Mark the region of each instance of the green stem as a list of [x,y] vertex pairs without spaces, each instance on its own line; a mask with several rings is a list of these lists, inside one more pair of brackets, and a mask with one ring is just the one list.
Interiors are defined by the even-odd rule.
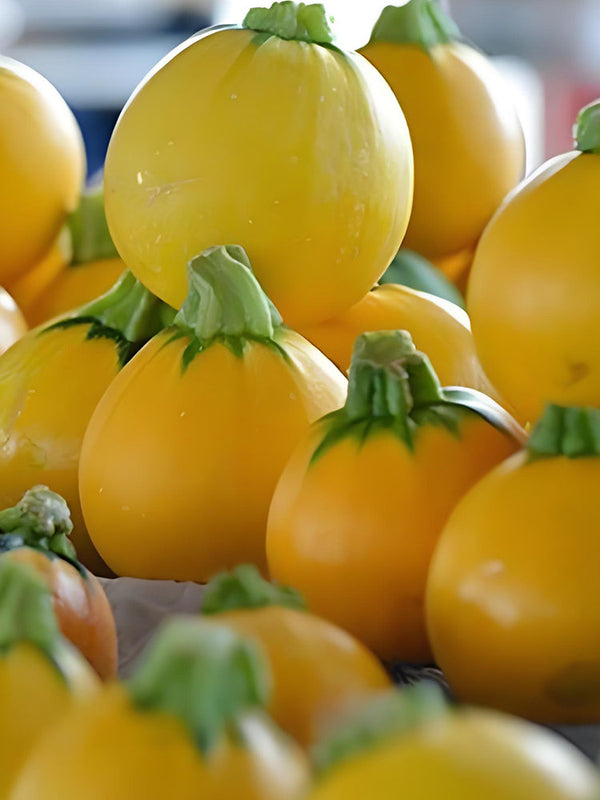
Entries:
[[210,248],[192,260],[188,267],[188,277],[189,293],[174,321],[175,325],[187,332],[192,332],[204,347],[217,337],[272,340],[275,328],[282,324],[281,317],[266,295],[252,272],[249,260],[243,248],[236,245],[229,245]]
[[314,750],[313,759],[318,772],[323,773],[340,763],[378,746],[389,740],[397,738],[417,727],[449,713],[449,707],[441,689],[433,683],[423,682],[410,687],[383,693],[344,720],[337,729]]
[[401,7],[387,6],[382,12],[372,31],[370,42],[389,42],[398,44],[415,45],[427,51],[438,45],[461,40],[462,36],[455,22],[441,8],[436,0],[411,0]]
[[563,407],[551,404],[546,409],[543,415],[534,428],[527,444],[527,448],[532,458],[563,456],[570,458],[589,457],[600,457],[600,409],[588,407]]
[[590,104],[582,109],[579,114],[574,129],[574,135],[577,149],[585,153],[600,154],[600,99]]
[[333,36],[330,28],[325,10],[322,4],[314,4],[296,3],[289,0],[282,2],[275,2],[268,8],[257,7],[249,10],[243,22],[243,27],[253,30],[259,33],[264,33],[288,40],[294,40],[317,44],[332,44]]
[[118,253],[111,238],[105,214],[103,190],[101,186],[100,188],[83,194],[78,207],[68,218],[67,225],[70,234],[72,253],[71,266],[75,266],[98,260],[118,257]]
[[210,751],[245,712],[254,708],[262,708],[267,701],[269,693],[269,678],[265,662],[255,645],[228,628],[196,619],[179,618],[166,623],[155,637],[135,675],[128,682],[129,693],[135,706],[141,711],[160,711],[170,713],[182,721],[202,753]]
[[382,417],[407,417],[416,406],[444,401],[441,385],[426,355],[417,351],[409,334],[404,331],[378,331],[360,335],[356,340],[349,375],[348,393],[345,408],[346,416],[351,420]]
[[232,610],[245,609],[252,609],[270,606],[282,606],[301,611],[306,609],[306,605],[300,594],[293,588],[277,586],[263,579],[256,567],[249,565],[242,565],[229,572],[224,572],[211,579],[206,588],[203,598],[202,611],[203,615],[212,615]]
[[102,325],[120,333],[128,342],[135,343],[145,342],[172,323],[176,312],[152,294],[127,270],[112,288],[99,298],[79,308],[72,318],[92,318]]
[[42,578],[31,568],[19,563],[3,560],[0,564],[0,654],[4,655],[20,642],[28,642],[35,645],[53,659],[60,637],[59,628],[53,610],[51,594]]
[[48,553],[54,554],[72,561],[77,561],[77,555],[69,536],[73,528],[69,507],[63,498],[46,487],[40,485],[28,490],[14,507],[0,511],[0,552],[26,546]]

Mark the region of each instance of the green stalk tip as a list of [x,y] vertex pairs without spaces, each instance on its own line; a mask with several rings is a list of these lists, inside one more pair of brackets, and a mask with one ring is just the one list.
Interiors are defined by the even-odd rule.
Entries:
[[184,724],[196,744],[203,753],[208,753],[248,710],[265,707],[271,687],[265,660],[256,646],[227,627],[199,619],[180,617],[167,622],[157,633],[145,654],[138,670],[127,684],[133,704],[141,711],[160,711],[172,714]]
[[330,44],[334,41],[325,10],[322,4],[314,4],[296,3],[289,0],[282,2],[275,2],[268,8],[255,7],[249,10],[243,22],[243,27],[262,33],[272,35],[287,40],[294,40],[317,44]]
[[550,404],[534,428],[527,443],[527,449],[533,459],[548,457],[565,456],[569,458],[592,457],[600,457],[600,409],[589,407],[566,407]]
[[301,611],[306,609],[306,605],[300,594],[294,589],[275,585],[265,580],[253,565],[242,565],[229,572],[224,572],[211,579],[206,588],[203,599],[202,610],[203,615],[213,615],[228,611],[242,609],[254,609],[269,606],[282,606]]
[[26,565],[8,560],[2,560],[0,564],[0,655],[5,655],[16,645],[22,642],[28,642],[36,646],[52,659],[60,638],[59,628],[54,614],[51,594],[44,580],[32,569]]
[[348,719],[342,721],[338,729],[314,749],[313,759],[318,773],[326,772],[338,764],[399,737],[418,727],[449,713],[449,706],[441,689],[434,683],[423,682],[406,688],[384,692],[349,715]]
[[242,247],[235,245],[211,247],[190,261],[188,268],[189,293],[174,321],[175,326],[195,336],[201,346],[205,347],[218,337],[228,340],[237,339],[272,340],[275,328],[282,324],[282,318],[264,292],[253,273],[247,255]]
[[597,100],[582,109],[579,113],[574,129],[575,147],[584,153],[600,154],[600,100]]
[[70,561],[77,561],[77,555],[74,547],[69,538],[73,528],[69,508],[65,500],[45,486],[39,485],[27,491],[19,502],[13,507],[0,511],[0,553],[19,547],[28,547],[65,558]]
[[462,36],[455,22],[441,8],[437,0],[410,0],[405,5],[398,7],[390,5],[384,8],[372,31],[370,42],[389,42],[397,44],[415,45],[427,51],[441,44],[447,44],[461,40]]
[[67,219],[67,226],[70,234],[72,254],[71,265],[74,266],[98,260],[116,258],[118,253],[111,238],[105,214],[103,190],[101,186],[100,188],[83,194],[77,208]]

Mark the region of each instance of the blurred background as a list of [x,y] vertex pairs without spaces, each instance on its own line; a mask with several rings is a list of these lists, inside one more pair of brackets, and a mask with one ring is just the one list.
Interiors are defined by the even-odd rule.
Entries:
[[[110,134],[124,102],[148,70],[177,44],[195,31],[211,24],[241,21],[251,3],[247,0],[0,0],[0,51],[29,65],[49,79],[69,102],[83,130],[91,175],[102,166]],[[600,95],[600,0],[445,0],[464,34],[492,57],[512,87],[528,142],[528,170],[535,168],[543,159],[570,148],[572,124],[580,107]],[[340,46],[354,49],[363,44],[385,3],[378,0],[329,0],[325,5],[335,20],[334,27]]]

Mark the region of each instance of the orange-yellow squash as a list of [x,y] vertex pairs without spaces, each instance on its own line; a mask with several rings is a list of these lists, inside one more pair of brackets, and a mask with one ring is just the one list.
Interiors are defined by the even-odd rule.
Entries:
[[73,528],[68,507],[63,498],[43,486],[37,486],[27,491],[16,506],[0,511],[0,563],[11,561],[29,566],[42,578],[52,595],[54,612],[62,635],[74,645],[103,679],[115,678],[117,671],[117,638],[114,618],[106,595],[98,579],[78,562],[76,551],[68,537]]
[[222,573],[209,583],[203,598],[202,613],[231,628],[260,645],[269,663],[272,675],[273,689],[267,709],[279,726],[306,748],[313,746],[331,725],[333,720],[374,693],[390,687],[391,680],[376,657],[350,635],[328,622],[306,611],[301,597],[291,589],[274,586],[263,580],[254,568],[246,565],[238,568],[232,573]]
[[93,701],[70,713],[36,749],[21,774],[10,800],[167,800],[197,800],[203,798],[214,800],[298,800],[306,795],[310,778],[309,766],[299,747],[281,733],[262,710],[268,694],[268,675],[259,650],[231,630],[189,619],[171,621],[157,636],[139,668],[126,685],[115,684],[103,690]]
[[80,494],[87,527],[98,551],[116,574],[142,578],[206,581],[217,572],[249,561],[265,571],[265,526],[272,492],[291,451],[314,420],[342,405],[347,382],[335,366],[301,336],[283,326],[280,317],[258,285],[242,247],[230,246],[210,249],[189,264],[190,294],[171,327],[155,337],[123,370],[104,395],[90,421],[83,443],[80,468]]
[[487,58],[463,40],[453,20],[442,11],[436,0],[412,0],[401,7],[387,6],[374,28],[370,42],[358,51],[384,75],[393,90],[406,116],[414,151],[415,167],[414,205],[404,245],[430,259],[451,256],[475,245],[485,226],[505,196],[522,177],[525,164],[524,138],[508,87]]
[[104,211],[103,191],[101,187],[83,193],[75,212],[71,214],[52,247],[37,266],[9,285],[9,289],[25,316],[30,326],[34,327],[91,301],[111,288],[126,269],[124,263],[119,259],[109,234]]
[[333,317],[359,300],[384,272],[400,246],[410,215],[413,187],[413,158],[407,126],[398,102],[380,74],[362,57],[333,46],[323,6],[287,3],[250,11],[243,27],[225,26],[198,33],[166,57],[137,88],[118,121],[108,149],[105,171],[106,207],[111,233],[123,260],[146,286],[177,309],[187,296],[186,263],[206,248],[236,242],[246,249],[262,287],[290,326]]
[[427,620],[434,654],[458,696],[469,702],[490,706],[546,723],[600,723],[600,643],[597,633],[600,628],[600,555],[597,538],[600,527],[600,510],[595,500],[600,479],[600,410],[550,406],[534,431],[526,449],[491,472],[465,496],[448,521],[433,560],[427,590]]
[[67,214],[75,209],[85,176],[85,158],[82,137],[74,117],[67,105],[51,84],[33,70],[14,60],[0,56],[0,255],[0,284],[4,285],[33,267],[44,255],[61,229]]
[[482,391],[493,396],[493,391],[478,360],[467,314],[455,304],[432,295],[395,284],[385,284],[375,288],[342,315],[319,324],[300,326],[298,330],[333,361],[344,373],[348,371],[355,341],[360,334],[371,331],[388,330],[407,330],[419,349],[427,354],[443,386],[464,386]]
[[27,489],[36,484],[45,484],[65,498],[71,510],[74,524],[73,539],[80,560],[94,572],[106,570],[90,542],[82,518],[78,487],[78,462],[83,435],[96,404],[128,358],[149,338],[162,328],[161,314],[169,310],[140,285],[129,272],[113,291],[71,315],[29,332],[0,357],[0,433],[2,440],[0,451],[0,508],[16,504]]
[[437,708],[422,688],[387,694],[368,706],[360,716],[325,742],[317,755],[324,774],[306,800],[394,800],[400,797],[424,800],[543,800],[597,800],[600,787],[597,771],[589,761],[562,737],[521,720],[491,711],[468,708],[453,710]]
[[294,452],[276,488],[268,520],[267,537],[268,564],[272,577],[301,591],[312,611],[346,629],[384,659],[428,663],[431,657],[423,611],[426,578],[431,554],[448,516],[462,495],[483,475],[518,448],[523,433],[506,412],[481,393],[468,390],[442,390],[426,356],[416,351],[408,334],[396,331],[364,334],[356,341],[346,407],[318,422]]
[[497,389],[525,420],[535,422],[547,404],[600,406],[600,325],[597,311],[600,303],[600,281],[598,275],[598,254],[600,250],[600,193],[600,105],[600,100],[581,112],[576,132],[577,150],[551,159],[529,178],[507,199],[487,228],[477,248],[468,287],[467,300],[476,346],[484,368]]
[[24,336],[28,329],[26,321],[21,311],[9,293],[0,288],[0,355],[4,352],[19,339]]
[[83,658],[60,634],[52,608],[52,599],[43,579],[27,566],[8,562],[3,557],[0,561],[0,724],[1,736],[0,759],[0,799],[7,800],[14,781],[36,744],[48,730],[80,700],[95,691],[97,680],[91,668]]

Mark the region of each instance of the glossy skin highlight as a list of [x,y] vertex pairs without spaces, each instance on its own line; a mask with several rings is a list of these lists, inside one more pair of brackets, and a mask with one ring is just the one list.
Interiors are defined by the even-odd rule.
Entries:
[[600,721],[600,648],[597,633],[600,622],[599,556],[597,542],[600,512],[594,500],[600,475],[600,459],[591,456],[571,459],[561,456],[527,462],[525,454],[517,454],[488,475],[462,499],[446,525],[432,563],[427,592],[428,629],[436,658],[457,695],[468,702],[491,706],[544,723],[595,723]]
[[106,212],[113,240],[127,266],[153,292],[177,309],[187,294],[186,263],[206,248],[236,242],[246,250],[257,278],[288,324],[326,319],[340,313],[362,297],[386,269],[400,246],[410,215],[413,187],[413,161],[410,139],[402,111],[385,81],[361,56],[305,42],[261,37],[248,29],[228,28],[198,34],[172,53],[139,85],[117,124],[108,150],[105,172]]
[[456,42],[435,45],[429,52],[416,45],[374,41],[358,51],[377,68],[390,84],[406,116],[414,151],[415,167],[414,206],[403,245],[431,259],[451,256],[475,245],[484,228],[506,195],[522,178],[525,166],[525,147],[522,130],[507,85],[486,57],[467,45]]
[[287,359],[273,346],[248,341],[242,358],[217,341],[195,356],[184,370],[182,357],[191,340],[188,336],[174,338],[174,329],[167,329],[152,340],[126,365],[110,386],[89,423],[83,445],[80,470],[80,494],[88,530],[101,555],[117,574],[142,578],[206,581],[216,573],[242,563],[253,563],[265,573],[265,525],[272,493],[291,451],[315,419],[343,405],[347,382],[333,364],[295,332],[279,327],[274,340],[286,349]]
[[4,290],[0,288],[0,355],[26,334],[28,327],[25,319],[21,311],[11,296]]
[[2,190],[0,197],[0,218],[3,224],[0,245],[0,285],[13,280],[34,266],[50,247],[63,224],[67,214],[75,208],[85,177],[85,154],[81,134],[72,112],[53,86],[35,71],[12,59],[0,55],[0,183]]
[[600,302],[597,255],[600,249],[600,230],[597,223],[600,206],[597,189],[600,178],[600,155],[572,152],[553,159],[519,187],[500,209],[484,233],[476,252],[468,288],[467,300],[476,346],[483,365],[493,383],[522,418],[534,423],[547,403],[600,406],[600,353],[598,349],[598,306]]
[[270,572],[275,581],[298,588],[313,611],[350,632],[384,659],[424,663],[432,661],[423,610],[426,577],[432,552],[448,516],[462,495],[483,475],[518,448],[517,443],[472,412],[465,412],[458,438],[441,426],[423,425],[417,433],[414,453],[391,431],[372,432],[361,445],[356,438],[346,437],[331,446],[311,465],[310,461],[325,432],[321,422],[293,453],[274,494],[267,527],[267,553]]

